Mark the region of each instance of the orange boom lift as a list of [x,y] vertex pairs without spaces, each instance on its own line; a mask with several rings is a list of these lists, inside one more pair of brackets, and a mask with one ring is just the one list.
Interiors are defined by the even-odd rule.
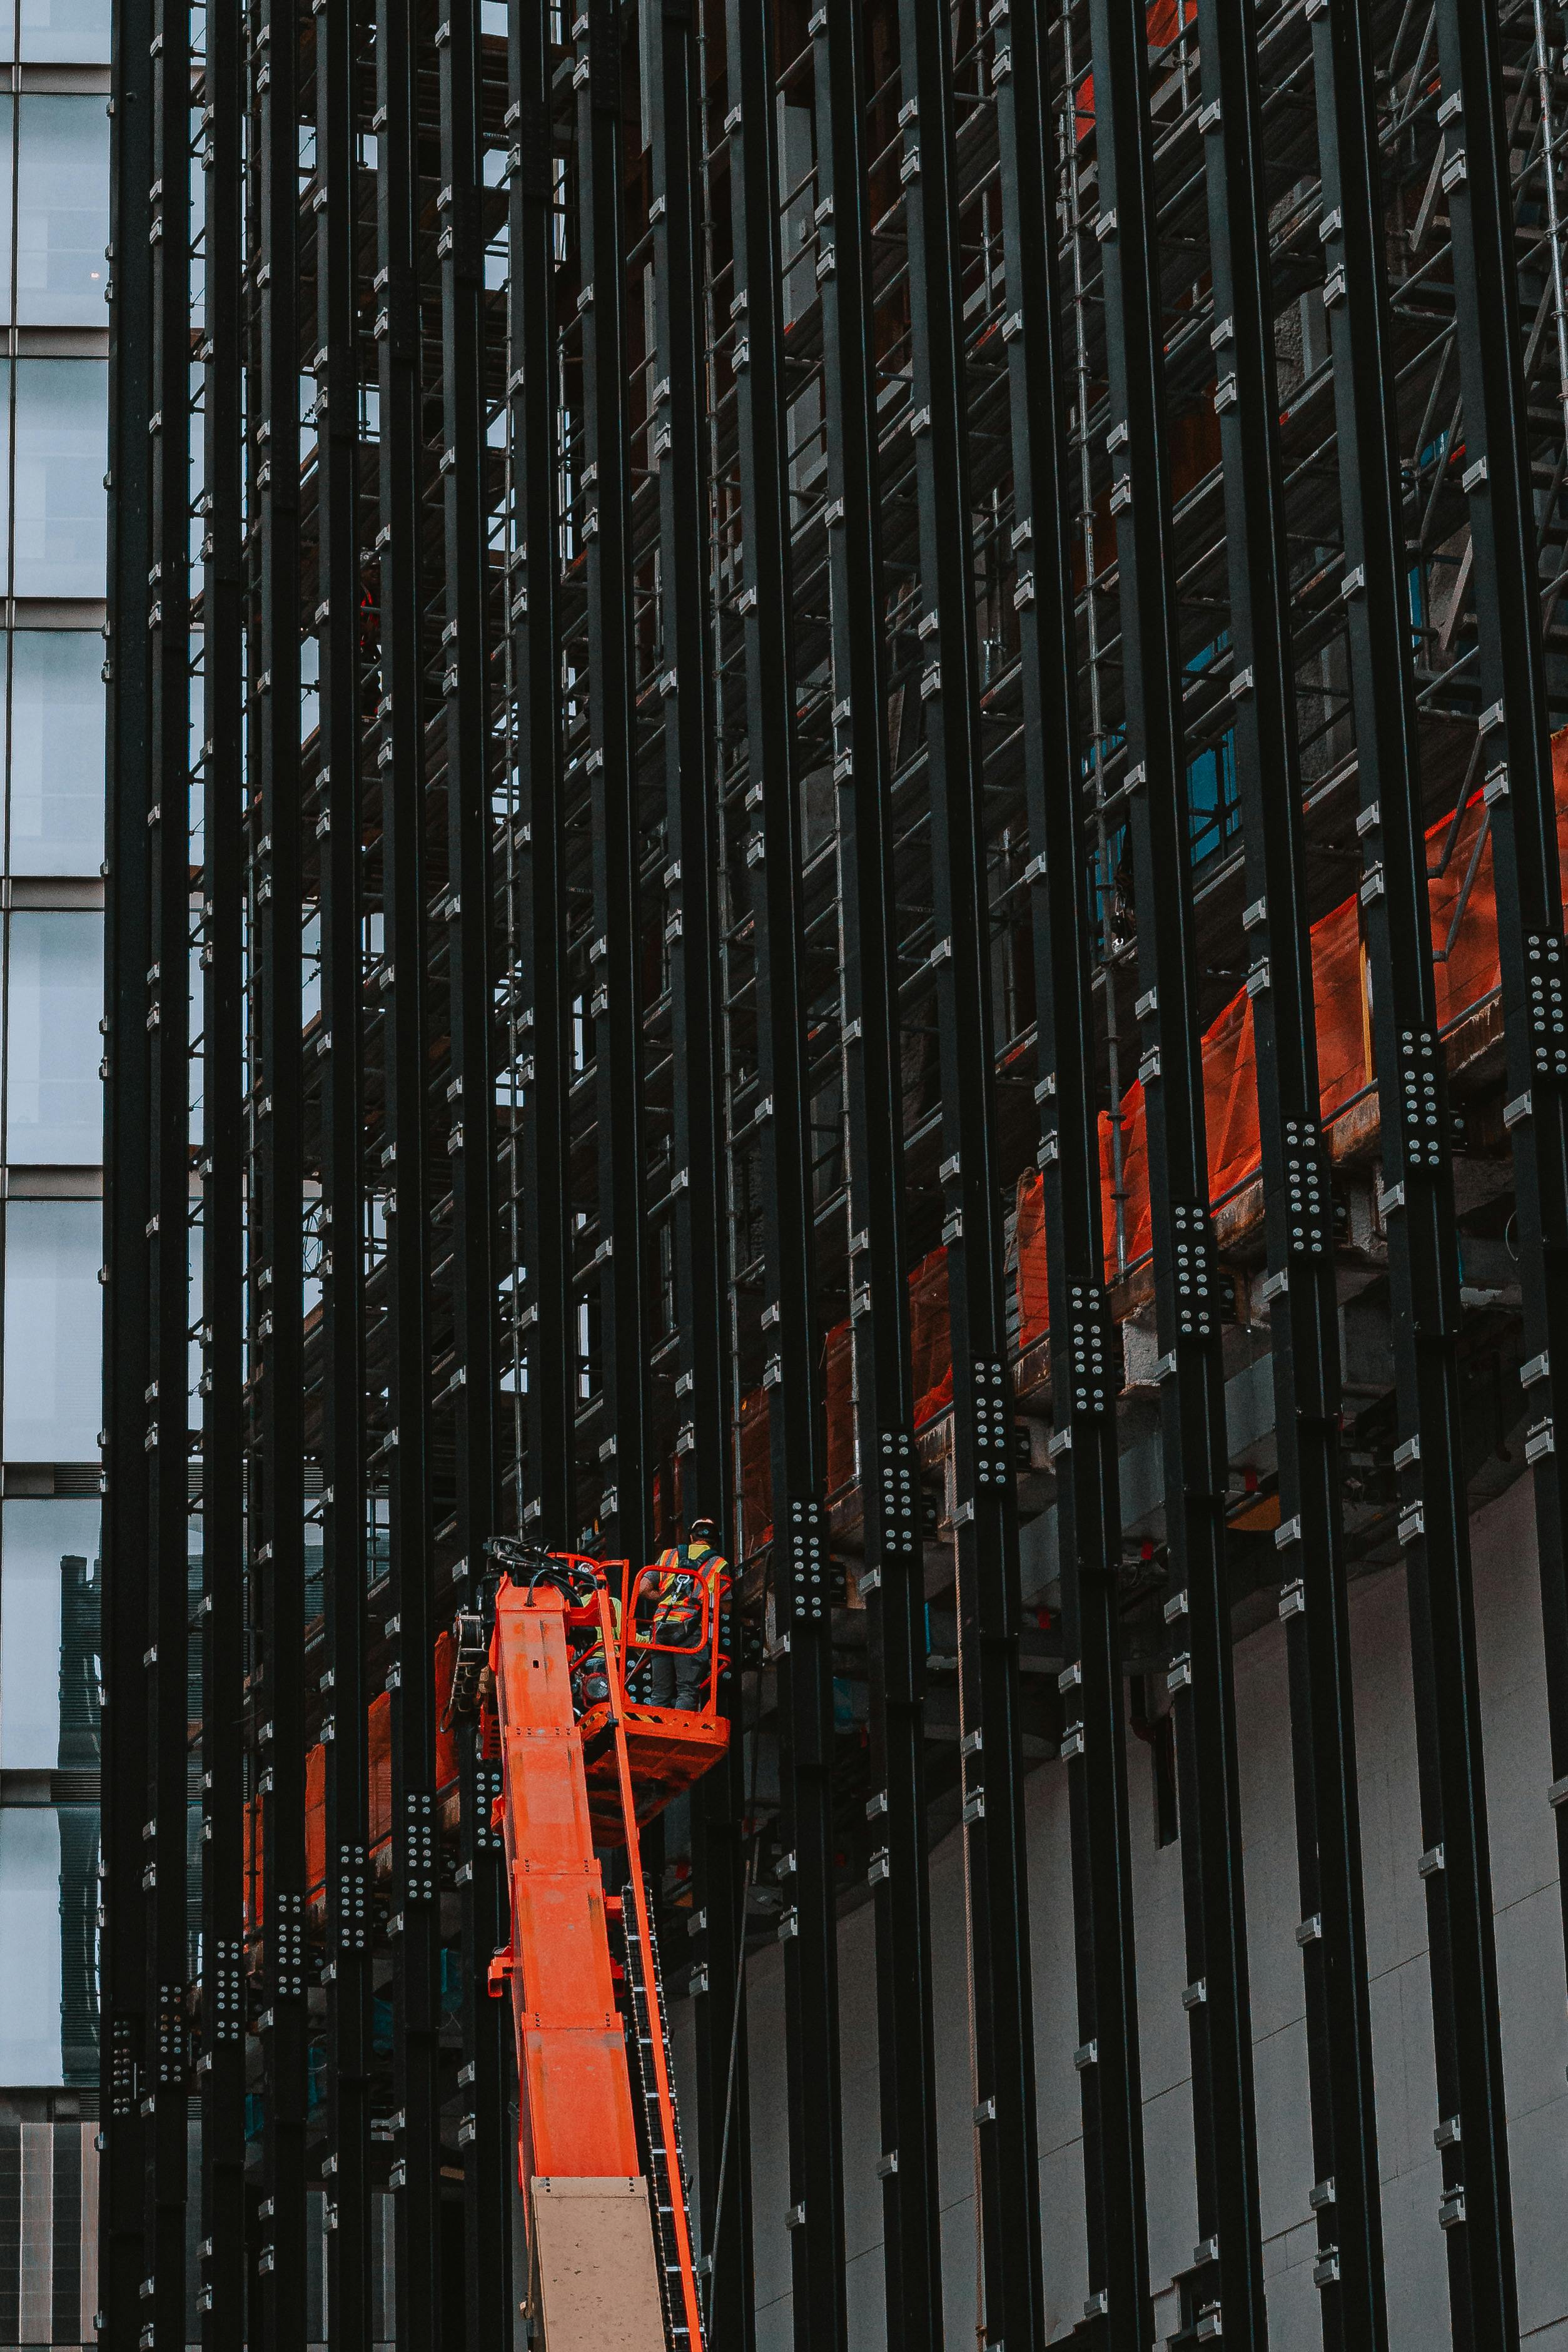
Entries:
[[[512,1998],[519,2089],[518,2161],[529,2252],[528,2313],[548,2352],[568,2352],[613,2340],[621,2352],[701,2352],[704,2338],[653,1921],[640,1858],[639,1827],[726,1753],[729,1728],[718,1711],[721,1614],[700,1580],[687,1580],[683,1610],[662,1606],[677,1570],[631,1567],[498,1541],[489,1548],[503,1568],[492,1617],[459,1617],[453,1711],[480,1715],[486,1752],[501,1756],[503,1796],[497,1801],[511,1891],[512,1941],[491,1965],[491,1993]],[[651,1704],[662,1662],[678,1655],[692,1707]],[[605,1887],[606,1857],[623,1854],[624,1879],[617,1892]]]

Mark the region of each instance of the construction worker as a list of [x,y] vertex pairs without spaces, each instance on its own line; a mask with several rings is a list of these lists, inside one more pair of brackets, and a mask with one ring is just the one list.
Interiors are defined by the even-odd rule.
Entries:
[[731,1591],[728,1563],[717,1548],[718,1527],[712,1517],[699,1515],[691,1521],[687,1541],[662,1551],[654,1566],[662,1572],[647,1637],[656,1645],[651,1658],[650,1693],[652,1705],[699,1712],[707,1703],[714,1642]]
[[[578,1586],[577,1596],[568,1606],[566,1622],[575,1715],[579,1715],[610,1696],[609,1671],[605,1656],[604,1639],[596,1589],[585,1579]],[[612,1599],[610,1605],[612,1622],[619,1633],[620,1603]]]

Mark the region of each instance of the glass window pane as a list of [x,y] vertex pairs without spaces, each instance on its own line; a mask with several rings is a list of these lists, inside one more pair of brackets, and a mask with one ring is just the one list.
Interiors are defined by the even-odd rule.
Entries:
[[9,1770],[95,1770],[99,1765],[99,1503],[91,1497],[9,1498],[0,1508],[0,1767]]
[[[7,320],[12,319],[11,294],[13,207],[13,136],[15,119],[15,100],[8,95],[0,96],[0,313]],[[0,25],[9,30],[10,12],[4,0],[0,0]],[[0,52],[0,58],[10,58],[11,47],[8,40]]]
[[[96,1920],[100,1826],[96,1805],[8,1807],[0,1811],[0,2080],[11,2084],[93,2086],[98,2079],[99,1938]],[[37,2340],[47,2340],[47,2326],[37,2330]]]
[[101,1041],[98,1025],[102,1006],[103,919],[94,912],[15,912],[11,918],[7,1028],[7,1159],[11,1164],[97,1164],[102,1158]]
[[102,1374],[100,1301],[101,1205],[99,1202],[19,1201],[9,1203],[5,1214],[4,1452],[7,1462],[92,1462],[99,1456]]
[[61,1951],[61,2008],[62,2072],[66,2085],[95,2087],[99,2080],[99,1988],[100,1967],[100,1936],[98,1924],[99,1869],[101,1850],[100,1812],[97,1804],[71,1805],[57,1808],[60,1851],[59,1923]]
[[[21,57],[35,61],[107,64],[110,61],[110,0],[20,0]],[[10,0],[0,0],[0,13],[10,18]]]
[[62,2083],[61,1844],[59,1820],[52,1807],[0,1808],[0,2079],[12,2084],[44,2085]]
[[107,327],[105,249],[109,233],[109,122],[101,97],[27,94],[19,105],[16,317],[23,324],[68,324]]
[[103,854],[105,774],[105,721],[101,638],[86,631],[19,631],[13,635],[10,792],[10,871],[23,875],[98,875]]
[[16,386],[14,593],[18,596],[99,598],[105,591],[107,501],[102,485],[107,442],[107,367],[95,361],[30,360],[16,363]]
[[[11,457],[13,435],[11,360],[0,360],[0,591],[5,590],[8,573],[13,500]],[[105,444],[107,452],[107,397],[105,403]],[[4,0],[0,0],[0,9],[4,8]]]

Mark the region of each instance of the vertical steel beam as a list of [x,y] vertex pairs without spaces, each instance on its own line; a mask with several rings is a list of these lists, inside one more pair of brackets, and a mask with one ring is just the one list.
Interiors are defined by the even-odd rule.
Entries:
[[370,2135],[372,1909],[366,1725],[365,1196],[361,1164],[365,1067],[361,1015],[364,824],[361,772],[364,695],[361,669],[361,305],[364,296],[358,160],[365,10],[352,0],[315,13],[316,201],[316,457],[319,743],[318,841],[322,1018],[319,1042],[321,1204],[321,1430],[324,1654],[327,2116],[323,2171],[331,2214],[327,2262],[329,2340],[347,2352],[368,2352],[372,2336]]
[[246,1796],[244,1727],[246,1657],[245,1375],[245,617],[242,520],[244,334],[243,149],[245,88],[242,23],[236,12],[214,8],[206,18],[204,71],[204,310],[201,514],[203,712],[202,1100],[202,1937],[200,1974],[202,2211],[199,2303],[204,2352],[225,2352],[243,2337],[245,2321],[246,2000],[244,1884]]
[[647,1557],[650,1529],[649,1348],[644,1223],[640,867],[643,847],[639,804],[633,658],[630,465],[621,27],[616,0],[592,0],[576,26],[579,42],[578,163],[586,563],[594,925],[590,954],[595,1061],[600,1236],[596,1253],[601,1305],[604,1409],[601,1459],[607,1476],[599,1503],[600,1527],[610,1550],[640,1562]]
[[709,492],[703,316],[700,303],[701,141],[696,47],[690,0],[659,0],[646,19],[653,136],[651,214],[656,347],[649,460],[658,478],[662,648],[659,682],[666,782],[666,890],[674,1085],[672,1200],[680,1369],[676,1380],[682,1516],[727,1517],[729,1402],[726,1333],[718,958],[718,842],[714,774]]
[[925,666],[919,684],[925,717],[944,1156],[942,1160],[953,1370],[956,1559],[963,1722],[975,1738],[965,1778],[976,2032],[976,2112],[979,2122],[985,2308],[988,2333],[999,2341],[1033,2344],[1045,2334],[1019,1678],[1019,1599],[1017,1510],[1012,1471],[1012,1392],[1003,1301],[1004,1206],[997,1126],[988,889],[958,211],[950,14],[900,0],[903,158],[913,373],[908,422],[915,446]]
[[514,742],[526,813],[517,827],[519,964],[510,982],[522,1000],[516,1028],[526,1048],[513,1181],[522,1202],[522,1255],[514,1307],[524,1331],[528,1374],[520,1515],[525,1530],[548,1542],[568,1540],[576,1528],[573,1432],[576,1384],[570,1276],[570,1057],[562,843],[560,670],[558,620],[559,541],[555,226],[556,170],[551,110],[552,49],[548,0],[513,0],[508,12],[510,303],[509,438],[515,505],[508,609],[516,712]]
[[1479,648],[1482,756],[1493,857],[1523,1307],[1525,1379],[1532,1412],[1526,1454],[1532,1460],[1552,1747],[1553,1798],[1566,1925],[1568,1921],[1568,1698],[1567,1449],[1555,1444],[1556,1390],[1568,1373],[1568,979],[1542,615],[1536,494],[1532,488],[1520,310],[1518,226],[1506,122],[1510,109],[1495,0],[1460,7],[1442,0],[1437,11],[1447,154],[1442,173],[1454,242],[1454,281]]
[[1233,707],[1247,877],[1250,996],[1258,1081],[1284,1570],[1301,1918],[1321,1920],[1322,1932],[1302,1944],[1324,2342],[1381,2347],[1387,2337],[1354,1712],[1340,1436],[1341,1391],[1330,1173],[1321,1129],[1312,951],[1294,684],[1270,266],[1269,199],[1256,24],[1246,0],[1198,0],[1207,184],[1229,583]]
[[794,2339],[801,2352],[844,2352],[847,2336],[833,1811],[834,1717],[827,1523],[821,1497],[821,1393],[816,1323],[797,768],[791,662],[791,587],[783,326],[778,228],[779,184],[771,48],[773,12],[765,0],[733,0],[727,15],[738,467],[744,543],[747,740],[750,791],[760,795],[760,828],[747,849],[753,863],[758,1085],[755,1133],[761,1155],[773,1550],[783,1825],[795,1864],[780,1927],[784,1957]]
[[1194,2080],[1198,2239],[1205,2248],[1217,2239],[1219,2304],[1226,2337],[1261,2347],[1266,2326],[1225,1521],[1228,1475],[1222,1361],[1205,1125],[1175,584],[1145,13],[1140,0],[1090,0],[1101,254],[1103,258],[1117,551],[1140,993],[1162,1401],[1167,1545],[1178,1634],[1185,1629],[1187,1653],[1172,1672],[1182,1776],[1182,1846],[1189,1981],[1206,1990],[1188,2008]]
[[994,60],[1001,173],[1017,568],[1037,1024],[1037,1081],[1045,1220],[1068,1713],[1074,1719],[1067,1741],[1077,1938],[1079,2047],[1095,2047],[1098,2062],[1081,2070],[1089,2289],[1086,2317],[1103,2311],[1107,2345],[1135,2352],[1150,2341],[1150,2294],[1119,1581],[1122,1551],[1114,1333],[1105,1293],[1092,976],[1096,958],[1079,783],[1084,772],[1077,705],[1078,665],[1067,432],[1069,395],[1048,147],[1039,128],[1051,121],[1047,9],[1028,0],[1000,22]]
[[259,604],[255,692],[260,823],[250,842],[255,900],[253,945],[260,1006],[252,1182],[259,1240],[254,1303],[256,1351],[260,1366],[260,1517],[256,1557],[260,1572],[262,1649],[256,1706],[265,1864],[263,2057],[264,2163],[259,2333],[267,2352],[287,2352],[306,2332],[306,2147],[308,2013],[305,1944],[308,1894],[305,1848],[303,1280],[302,848],[300,731],[301,570],[299,379],[302,328],[298,171],[300,23],[298,0],[276,0],[256,35],[259,367],[251,417],[259,459]]
[[152,556],[152,247],[145,236],[146,193],[155,173],[152,45],[155,19],[152,0],[128,0],[113,16],[110,429],[107,866],[106,995],[108,1034],[105,1160],[106,1283],[104,1354],[106,1452],[102,1835],[108,1903],[102,1965],[101,2101],[105,2145],[100,2178],[100,2300],[113,2352],[129,2352],[140,2331],[141,2285],[146,2273],[145,2165],[152,2143],[139,2107],[148,2061],[144,1954],[148,1907],[140,1896],[150,1760],[144,1655],[149,1641],[145,1559],[151,1482],[144,1434],[152,1269],[145,1226],[152,1213],[147,968],[152,960],[148,811],[154,796],[148,722],[152,640],[145,625],[146,583]]
[[[471,1594],[485,1566],[483,1544],[499,1525],[497,1185],[489,647],[491,632],[485,368],[486,301],[480,11],[476,0],[448,0],[440,19],[441,190],[437,199],[441,268],[445,604],[444,680],[447,839],[446,952],[450,1039],[448,1150],[452,1187],[457,1541]],[[466,2120],[464,2141],[467,2333],[481,2341],[499,2341],[511,2326],[509,2283],[513,2161],[508,2141],[504,2004],[490,2000],[487,1973],[492,1954],[508,1939],[502,1841],[490,1823],[500,1779],[472,1727],[460,1731],[462,2018]]]
[[142,2103],[151,2118],[146,2173],[149,2315],[157,2343],[181,2341],[186,2305],[187,2085],[186,1757],[188,1720],[188,1322],[190,1016],[190,240],[191,26],[188,0],[160,0],[153,74],[154,157],[147,200],[152,251],[152,539],[148,586],[152,943],[146,1022],[151,1035],[148,1382],[144,1445],[151,1454],[147,1534],[149,1635],[146,1666],[152,1751],[144,1842],[146,2008],[153,2033]]
[[[723,1151],[723,1038],[718,948],[722,918],[711,646],[712,545],[703,266],[703,132],[700,59],[691,0],[659,0],[644,16],[643,72],[652,126],[651,200],[655,348],[649,462],[658,478],[662,649],[659,674],[665,775],[665,888],[674,1088],[671,1207],[676,1314],[675,1443],[683,1523],[706,1512],[724,1528],[731,1517],[731,1377]],[[702,2248],[724,2256],[707,2288],[708,2324],[716,2340],[739,2342],[750,2286],[747,2152],[725,2127],[745,2091],[731,2076],[732,2026],[743,1937],[746,1875],[740,1843],[741,1765],[738,1753],[693,1792],[693,1915],[697,2071],[696,2122]],[[742,1675],[734,1662],[726,1699],[737,1724]],[[716,2202],[721,2159],[726,2173],[723,2219]],[[720,1546],[733,1555],[733,1528]]]
[[1390,321],[1381,259],[1385,232],[1370,9],[1364,0],[1327,0],[1312,21],[1326,276],[1344,532],[1345,590],[1365,868],[1360,890],[1370,964],[1394,1326],[1402,1539],[1406,1549],[1421,1806],[1444,2186],[1441,2208],[1456,2342],[1491,2346],[1517,2340],[1518,2318],[1463,1438],[1458,1372],[1458,1264],[1446,1079],[1433,972],[1424,819],[1418,788],[1409,600],[1395,441]]
[[376,0],[379,403],[380,407],[381,807],[382,900],[387,965],[383,1023],[389,1381],[390,1612],[387,1627],[398,1675],[392,1686],[392,1935],[393,1958],[393,2095],[402,2131],[393,2159],[398,2340],[404,2352],[434,2352],[442,2335],[440,2146],[440,1916],[435,1778],[429,1267],[431,1140],[426,1093],[426,819],[423,535],[423,443],[419,228],[423,204],[418,76],[419,9],[413,0]]
[[889,2332],[913,2352],[942,2343],[942,2280],[924,1727],[925,1640],[922,1491],[915,1446],[909,1309],[890,753],[886,724],[889,666],[881,536],[870,208],[863,147],[865,29],[852,11],[823,11],[815,28],[818,217],[834,265],[821,275],[831,635],[831,688],[840,852],[852,1343],[854,1347],[857,1453],[864,1509],[873,1800],[879,1801],[874,1861],[884,2256]]

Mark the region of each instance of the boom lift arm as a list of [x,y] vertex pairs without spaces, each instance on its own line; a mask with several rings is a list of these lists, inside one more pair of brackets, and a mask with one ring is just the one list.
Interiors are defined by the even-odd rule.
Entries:
[[[503,1791],[497,1815],[504,1832],[512,1905],[512,1943],[491,1965],[492,1994],[511,1992],[519,2085],[518,2164],[529,2247],[529,2311],[547,2352],[574,2352],[613,2340],[622,2352],[702,2352],[703,2332],[652,1911],[641,1864],[639,1826],[726,1751],[728,1727],[716,1711],[721,1612],[706,1582],[688,1575],[679,1641],[662,1636],[663,1598],[678,1570],[628,1568],[493,1544],[510,1576],[497,1593],[492,1624],[460,1619],[454,1699],[459,1712],[480,1711],[486,1751],[500,1750]],[[699,1708],[650,1705],[644,1696],[655,1661],[679,1651],[689,1674],[699,1645],[704,1660]],[[624,1894],[606,1892],[601,1853],[624,1851]],[[477,1671],[488,1630],[487,1678]]]

